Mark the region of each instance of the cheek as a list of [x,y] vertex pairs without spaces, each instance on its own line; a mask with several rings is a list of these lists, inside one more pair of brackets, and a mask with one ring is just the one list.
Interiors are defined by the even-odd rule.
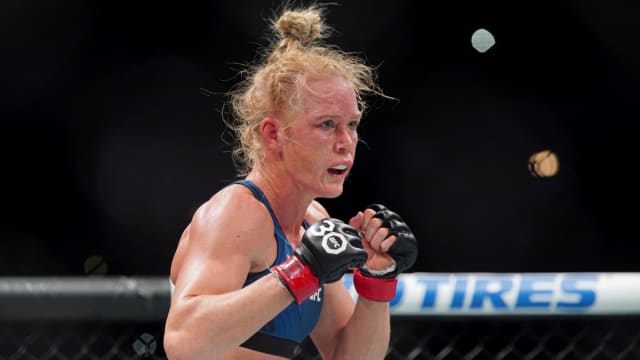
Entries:
[[303,149],[312,153],[317,153],[328,146],[330,146],[331,140],[329,134],[317,131],[311,131],[300,134],[298,143]]

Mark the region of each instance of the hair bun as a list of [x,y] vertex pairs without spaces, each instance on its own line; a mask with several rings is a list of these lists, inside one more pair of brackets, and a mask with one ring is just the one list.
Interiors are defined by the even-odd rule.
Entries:
[[286,10],[276,23],[276,27],[283,38],[291,37],[305,44],[309,43],[320,37],[323,29],[322,24],[321,17],[318,11],[314,9],[299,11]]

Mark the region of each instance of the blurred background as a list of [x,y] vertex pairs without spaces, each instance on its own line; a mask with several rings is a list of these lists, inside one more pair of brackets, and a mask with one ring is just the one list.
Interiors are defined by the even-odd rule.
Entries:
[[[379,83],[397,102],[374,97],[362,123],[357,162],[341,198],[321,201],[334,216],[347,219],[373,201],[386,204],[406,218],[418,237],[420,253],[413,271],[442,272],[640,271],[638,236],[637,144],[640,94],[639,3],[619,0],[606,1],[548,0],[534,2],[460,1],[349,1],[331,4],[326,22],[337,30],[329,41],[379,67]],[[167,2],[5,0],[0,5],[0,150],[2,215],[0,227],[0,276],[35,275],[78,275],[95,272],[111,275],[167,275],[177,242],[195,209],[236,176],[221,115],[226,93],[239,79],[237,74],[266,43],[269,20],[280,2],[259,0]],[[553,164],[531,166],[528,159],[547,150],[557,156],[558,172],[534,173]],[[491,47],[480,48],[471,37],[482,28],[480,43]]]

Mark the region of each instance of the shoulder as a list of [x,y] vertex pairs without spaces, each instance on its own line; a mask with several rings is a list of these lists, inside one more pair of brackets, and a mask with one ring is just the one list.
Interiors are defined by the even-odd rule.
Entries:
[[229,221],[234,222],[238,221],[243,222],[249,217],[255,220],[270,220],[270,216],[267,209],[261,202],[257,200],[249,190],[242,186],[238,185],[232,185],[224,188],[215,194],[206,202],[199,207],[195,213],[192,222],[199,224],[207,224],[211,222]]
[[259,239],[263,239],[273,233],[273,223],[269,213],[265,206],[253,196],[251,192],[242,186],[232,185],[221,190],[195,211],[190,227],[191,237],[206,238],[212,239],[219,245],[231,242],[240,249],[246,245],[253,247]]
[[330,217],[327,210],[316,200],[313,200],[307,209],[305,216],[305,219],[311,224],[312,224],[324,218],[328,218]]

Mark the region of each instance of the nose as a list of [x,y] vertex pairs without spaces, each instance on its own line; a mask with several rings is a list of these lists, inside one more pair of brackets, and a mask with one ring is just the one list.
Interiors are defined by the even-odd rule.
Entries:
[[335,147],[337,152],[342,153],[352,151],[357,143],[358,136],[356,131],[350,129],[345,126],[342,126],[337,129],[336,134],[336,138]]

